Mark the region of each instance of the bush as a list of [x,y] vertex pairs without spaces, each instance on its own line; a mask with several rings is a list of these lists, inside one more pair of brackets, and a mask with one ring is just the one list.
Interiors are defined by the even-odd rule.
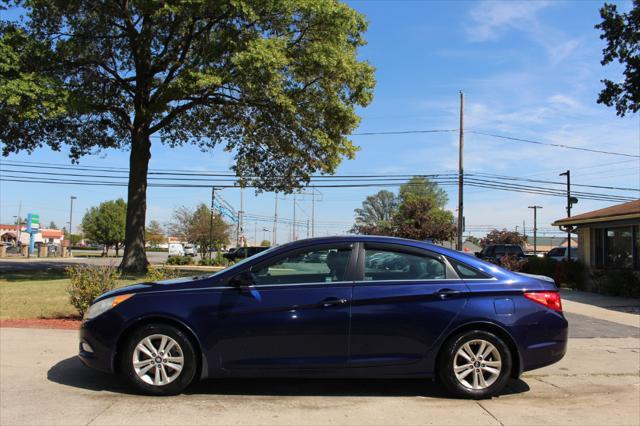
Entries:
[[614,270],[610,271],[607,271],[604,286],[604,292],[609,295],[616,296],[636,298],[640,298],[640,277],[630,270]]
[[165,263],[168,265],[190,265],[194,263],[194,259],[192,257],[188,256],[170,256]]
[[95,299],[102,294],[115,288],[119,275],[115,266],[111,265],[107,266],[85,266],[76,265],[66,268],[66,272],[71,282],[67,289],[70,299],[70,303],[78,312],[81,317],[86,311]]
[[206,266],[221,266],[225,267],[229,266],[229,260],[223,257],[222,253],[218,252],[215,257],[214,257],[210,259],[208,258],[204,258],[199,261],[199,265]]
[[587,269],[581,262],[573,261],[559,261],[546,257],[530,257],[523,265],[522,272],[539,275],[543,275],[553,278],[558,286],[563,286],[580,290],[585,290],[588,279],[587,274]]
[[148,271],[144,279],[149,282],[153,282],[172,279],[180,277],[180,271],[176,269],[168,268],[163,266],[159,267],[151,266],[153,267],[149,267]]

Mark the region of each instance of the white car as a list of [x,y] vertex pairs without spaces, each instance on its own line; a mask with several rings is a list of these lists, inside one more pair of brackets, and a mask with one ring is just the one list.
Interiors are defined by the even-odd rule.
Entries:
[[193,245],[185,245],[184,248],[184,255],[186,256],[190,256],[195,257],[197,254],[197,247]]
[[[567,258],[567,247],[555,247],[546,254],[546,257],[559,261],[566,260]],[[577,248],[575,247],[571,247],[570,252],[570,256],[572,261],[577,261],[578,257]]]
[[184,248],[182,244],[174,243],[170,243],[168,249],[168,255],[169,257],[174,256],[184,256],[185,252]]

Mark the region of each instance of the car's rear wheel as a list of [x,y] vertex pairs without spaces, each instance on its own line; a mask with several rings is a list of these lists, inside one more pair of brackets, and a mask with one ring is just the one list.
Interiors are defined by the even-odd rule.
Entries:
[[178,328],[165,324],[147,324],[135,330],[127,339],[120,359],[121,365],[121,370],[127,379],[139,392],[151,395],[175,395],[186,389],[193,380],[197,370],[197,360],[193,345],[188,337]]
[[438,368],[438,373],[442,382],[448,390],[457,396],[476,399],[488,398],[500,392],[508,382],[512,366],[512,360],[510,350],[504,341],[495,334],[482,330],[474,330],[464,332],[448,340],[443,347]]

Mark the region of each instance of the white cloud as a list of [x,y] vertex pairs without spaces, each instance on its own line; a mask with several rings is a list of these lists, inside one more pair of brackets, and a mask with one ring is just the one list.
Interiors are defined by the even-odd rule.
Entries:
[[506,31],[510,29],[514,29],[521,30],[533,26],[537,26],[537,15],[540,10],[548,6],[551,2],[543,1],[485,1],[480,3],[470,11],[471,23],[468,27],[467,31],[472,40],[477,41],[483,41],[494,40],[498,38]]

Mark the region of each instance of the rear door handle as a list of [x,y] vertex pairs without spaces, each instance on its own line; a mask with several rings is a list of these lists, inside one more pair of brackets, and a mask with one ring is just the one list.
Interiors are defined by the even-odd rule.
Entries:
[[326,308],[334,306],[344,305],[348,303],[348,299],[333,297],[332,297],[324,299],[321,303],[321,305]]
[[441,299],[445,299],[454,296],[458,295],[462,293],[462,291],[450,289],[448,288],[444,288],[439,290],[438,290],[437,294]]

